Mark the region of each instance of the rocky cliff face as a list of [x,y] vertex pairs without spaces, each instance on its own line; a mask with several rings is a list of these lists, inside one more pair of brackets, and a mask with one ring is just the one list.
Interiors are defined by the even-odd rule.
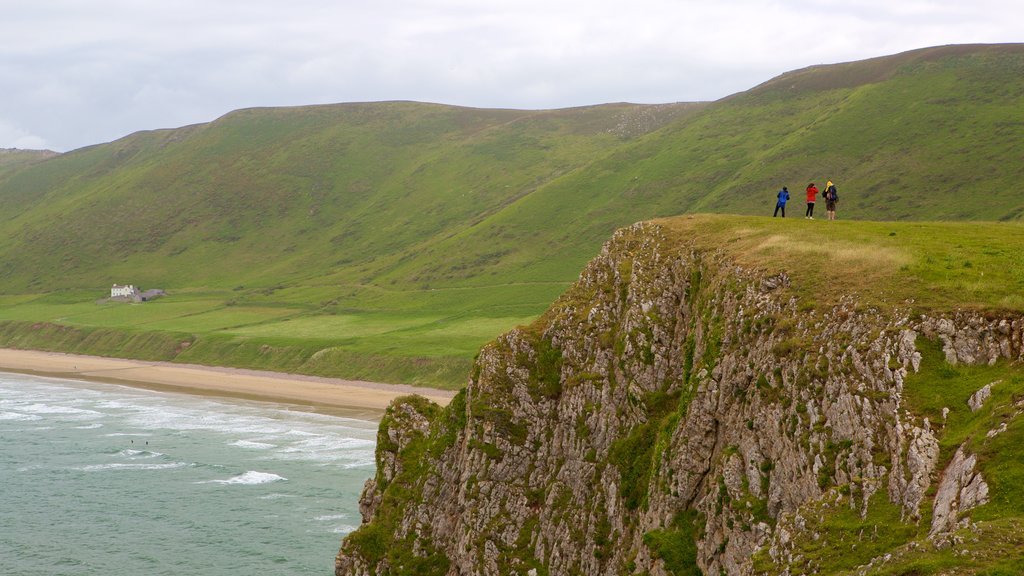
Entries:
[[[879,531],[897,546],[950,546],[972,508],[988,502],[989,488],[968,442],[945,454],[935,422],[911,410],[904,397],[905,381],[921,367],[921,342],[936,342],[950,363],[994,363],[1001,358],[1020,360],[1024,320],[963,315],[913,318],[899,309],[862,309],[851,296],[807,307],[795,294],[785,273],[769,276],[739,266],[715,252],[702,252],[667,228],[647,222],[618,232],[565,296],[533,326],[512,331],[482,350],[467,388],[445,411],[415,398],[394,403],[380,427],[377,476],[368,483],[361,501],[365,524],[344,542],[335,567],[338,575],[403,574],[803,574],[822,570],[826,550],[850,551],[849,568],[867,571],[892,556]],[[841,516],[855,529],[839,533],[830,522]]]

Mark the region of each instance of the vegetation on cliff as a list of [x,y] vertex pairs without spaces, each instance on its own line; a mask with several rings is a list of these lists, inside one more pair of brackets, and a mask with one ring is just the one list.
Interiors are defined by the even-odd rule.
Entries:
[[[612,105],[557,111],[480,110],[401,102],[237,111],[209,124],[145,133],[46,159],[0,163],[0,262],[0,319],[9,321],[0,337],[2,345],[18,345],[39,322],[70,328],[75,335],[103,331],[160,333],[159,338],[191,341],[179,354],[139,348],[138,354],[190,362],[244,365],[344,376],[460,386],[476,349],[502,331],[532,319],[562,292],[615,228],[640,220],[696,211],[768,214],[775,188],[834,178],[841,191],[840,218],[899,220],[959,219],[1017,220],[1021,218],[1019,145],[1024,121],[1024,47],[1005,45],[931,48],[874,60],[799,70],[717,103],[654,106]],[[113,281],[165,287],[173,297],[146,307],[103,307],[93,303]],[[76,350],[106,354],[85,337],[73,343]]]
[[1022,478],[1018,446],[1024,446],[1024,308],[1016,298],[1024,275],[1022,226],[1015,224],[914,224],[787,221],[723,216],[685,216],[621,229],[575,284],[537,323],[505,334],[482,351],[463,401],[431,416],[425,407],[389,421],[389,430],[419,430],[415,443],[383,443],[377,455],[384,468],[414,452],[419,461],[396,472],[401,492],[373,482],[363,494],[365,524],[341,546],[337,574],[406,574],[411,561],[389,562],[364,547],[368,534],[383,538],[392,557],[431,558],[443,573],[520,574],[1012,574],[1024,559],[1024,510],[1017,487]]

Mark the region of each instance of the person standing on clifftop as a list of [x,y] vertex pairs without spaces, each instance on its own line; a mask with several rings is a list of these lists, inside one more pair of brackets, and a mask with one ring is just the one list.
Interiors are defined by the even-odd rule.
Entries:
[[815,187],[814,183],[810,183],[806,189],[807,207],[805,215],[805,219],[813,219],[813,213],[817,195],[820,191]]
[[836,206],[838,199],[837,189],[831,180],[829,180],[826,185],[824,193],[824,197],[826,202],[826,209],[829,221],[836,220]]
[[790,195],[786,186],[783,186],[782,190],[779,191],[777,195],[778,200],[773,214],[773,218],[777,216],[780,210],[784,219],[785,217],[785,206],[790,197]]

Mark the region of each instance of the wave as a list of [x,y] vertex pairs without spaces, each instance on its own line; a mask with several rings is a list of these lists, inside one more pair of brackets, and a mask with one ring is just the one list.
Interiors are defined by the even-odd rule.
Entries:
[[231,442],[227,445],[245,448],[256,449],[266,449],[275,448],[277,445],[261,442],[252,441],[244,440],[236,440],[238,441]]
[[104,414],[96,411],[65,406],[60,406],[43,403],[35,403],[20,406],[17,408],[21,411],[39,415],[57,415],[74,417],[78,419],[92,419],[104,417]]
[[153,452],[142,450],[125,449],[117,452],[117,455],[134,459],[151,458],[163,456],[166,454],[157,452]]
[[319,521],[332,521],[346,519],[351,515],[342,513],[342,514],[325,515],[316,517],[314,520]]
[[263,500],[274,500],[290,498],[294,498],[297,497],[293,494],[271,493],[270,494],[262,495],[257,498]]
[[243,474],[228,479],[220,480],[212,480],[197,482],[195,484],[211,484],[234,485],[256,485],[269,483],[279,481],[285,481],[288,479],[276,474],[254,471],[248,471]]
[[41,420],[43,417],[33,414],[26,414],[15,412],[0,412],[0,421],[34,421]]
[[73,469],[86,472],[105,471],[138,470],[165,470],[176,469],[190,466],[190,464],[182,462],[173,462],[171,463],[156,464],[134,463],[114,463],[91,465],[73,468]]
[[275,450],[275,454],[281,458],[291,460],[300,460],[324,463],[336,463],[348,467],[353,466],[360,467],[367,463],[374,464],[375,442],[368,439],[339,437],[331,435],[312,435],[292,442]]

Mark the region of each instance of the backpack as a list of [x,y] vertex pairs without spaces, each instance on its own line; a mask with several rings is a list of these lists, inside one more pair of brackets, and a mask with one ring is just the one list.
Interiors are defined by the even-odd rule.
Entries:
[[833,185],[826,190],[826,200],[837,201],[838,199],[838,195],[836,187]]

